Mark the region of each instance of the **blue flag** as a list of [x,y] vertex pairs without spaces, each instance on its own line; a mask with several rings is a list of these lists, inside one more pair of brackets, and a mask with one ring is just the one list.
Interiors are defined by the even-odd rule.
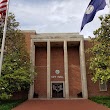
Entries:
[[81,30],[82,30],[85,25],[93,20],[95,15],[97,11],[104,9],[104,8],[106,5],[106,4],[105,0],[91,0],[91,1],[88,6],[84,15],[82,23]]

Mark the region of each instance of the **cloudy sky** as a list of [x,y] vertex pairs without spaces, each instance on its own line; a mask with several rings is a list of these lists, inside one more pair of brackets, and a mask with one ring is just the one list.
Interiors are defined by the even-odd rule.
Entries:
[[[15,14],[16,18],[17,21],[20,22],[20,29],[25,30],[36,30],[37,33],[64,33],[62,32],[66,33],[70,32],[72,33],[76,32],[80,32],[80,29],[83,16],[86,9],[90,1],[91,0],[10,0],[10,6],[9,11]],[[100,27],[100,21],[98,18],[98,16],[110,13],[107,5],[104,10],[98,12],[92,22],[87,24],[84,28],[80,34],[84,35],[85,37],[92,36],[94,35],[92,34],[94,30]]]

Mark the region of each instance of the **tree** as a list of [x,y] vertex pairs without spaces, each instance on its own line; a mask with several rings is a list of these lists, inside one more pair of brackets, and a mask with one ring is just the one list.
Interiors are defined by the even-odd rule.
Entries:
[[[30,83],[32,83],[31,76],[31,75],[35,73],[33,73],[30,68],[30,61],[29,56],[26,50],[25,37],[22,33],[18,28],[19,24],[20,23],[16,22],[14,14],[10,13],[8,18],[8,22],[6,38],[5,49],[4,58],[2,68],[2,76],[0,78],[0,99],[10,99],[13,94],[13,93],[24,90],[28,90],[30,86]],[[3,31],[3,27],[1,27],[0,31],[0,35],[2,35]]]
[[101,80],[101,84],[102,83],[106,81],[106,83],[109,79],[110,81],[110,15],[106,15],[104,16],[100,16],[99,18],[101,21],[101,27],[95,31],[94,32],[95,38],[93,38],[91,39],[92,43],[92,47],[88,49],[87,53],[88,52],[91,55],[89,59],[89,68],[92,74],[93,75],[92,80],[95,82],[99,80]]

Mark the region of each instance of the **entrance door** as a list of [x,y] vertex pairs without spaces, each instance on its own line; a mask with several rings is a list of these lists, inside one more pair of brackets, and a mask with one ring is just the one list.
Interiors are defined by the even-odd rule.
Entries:
[[52,98],[63,98],[63,83],[52,83]]

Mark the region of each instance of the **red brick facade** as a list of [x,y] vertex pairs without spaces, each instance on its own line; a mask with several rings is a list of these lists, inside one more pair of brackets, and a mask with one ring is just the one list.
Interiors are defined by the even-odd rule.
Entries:
[[47,51],[45,50],[48,50],[44,47],[36,47],[35,52],[35,65],[37,76],[36,74],[35,81],[35,93],[38,93],[39,95],[39,97],[43,97],[46,98],[47,96],[47,68],[46,70],[47,66],[47,59],[46,61],[47,57]]
[[[99,84],[98,80],[96,83],[94,83],[91,81],[92,75],[90,73],[87,61],[90,56],[90,54],[89,56],[86,52],[85,54],[86,62],[86,68],[87,74],[86,72],[87,76],[87,81],[88,93],[89,97],[94,96],[110,96],[110,82],[107,83],[107,91],[100,91]],[[87,50],[91,45],[89,41],[87,40],[85,40],[85,44],[84,47],[85,45],[85,50]]]
[[[64,58],[63,47],[51,47],[51,76],[51,81],[64,81],[65,79],[64,78],[65,77],[64,74]],[[63,78],[56,77],[57,78],[52,77],[53,76],[59,76],[59,75],[55,74],[55,70],[60,70],[60,77],[61,76],[63,76]]]
[[81,80],[80,67],[80,63],[79,59],[80,61],[79,56],[79,46],[75,47],[68,47],[68,64],[69,78],[69,93],[70,97],[77,97],[77,94],[81,92],[82,91],[81,87],[82,89],[81,84]]
[[[69,97],[72,98],[76,98],[78,93],[82,92],[82,85],[81,76],[80,63],[79,46],[79,45],[75,46],[69,46],[67,47],[68,55],[68,71],[69,89]],[[48,76],[47,69],[47,43],[46,46],[41,46],[35,45],[35,67],[37,74],[35,77],[34,88],[34,92],[38,94],[40,98],[46,98],[47,96],[47,74]],[[51,46],[51,51],[50,64],[50,78],[51,82],[54,81],[65,81],[64,66],[64,54],[63,45],[59,46],[61,47],[53,46]],[[87,81],[87,85],[88,95],[89,97],[94,96],[109,96],[110,92],[110,84],[107,85],[109,85],[106,92],[101,92],[99,88],[99,83],[98,81],[95,85],[91,80],[91,74],[89,74],[88,63],[87,65],[87,60],[89,56],[86,52],[85,54],[86,66]],[[31,35],[33,35],[36,33],[27,33],[29,32],[25,33],[26,37],[26,41],[27,47],[28,52],[30,53],[30,47],[31,43],[30,39]],[[89,47],[90,47],[90,43],[88,40],[84,40],[84,44],[85,50]],[[55,74],[55,70],[60,70],[60,76],[62,76],[63,77],[59,77],[59,75]]]

